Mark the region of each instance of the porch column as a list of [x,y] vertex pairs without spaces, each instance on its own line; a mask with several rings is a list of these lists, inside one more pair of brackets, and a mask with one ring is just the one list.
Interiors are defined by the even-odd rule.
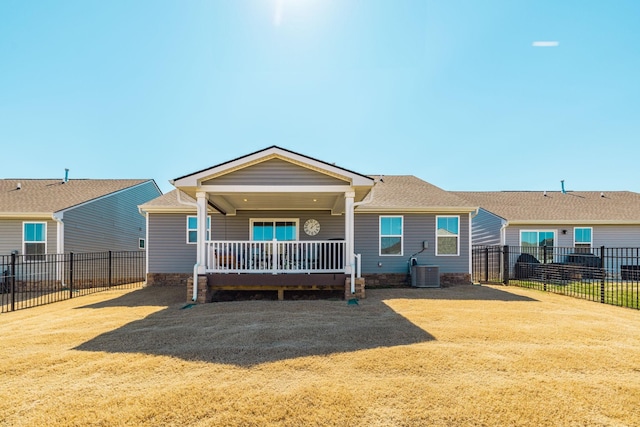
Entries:
[[345,251],[346,255],[345,260],[346,263],[345,268],[345,274],[351,274],[353,270],[354,256],[354,204],[355,192],[349,191],[345,193]]
[[207,218],[207,192],[196,192],[197,208],[197,259],[198,267],[197,274],[205,274],[206,266],[206,240]]

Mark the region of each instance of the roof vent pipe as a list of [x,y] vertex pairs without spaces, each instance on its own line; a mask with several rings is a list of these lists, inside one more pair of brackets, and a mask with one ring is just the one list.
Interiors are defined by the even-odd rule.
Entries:
[[21,182],[18,182],[16,186],[16,190],[20,190],[21,188]]
[[67,183],[68,181],[68,177],[69,169],[67,168],[65,168],[65,174],[64,178],[63,183]]
[[562,194],[566,194],[566,192],[564,182],[566,181],[562,180],[561,181],[561,188]]

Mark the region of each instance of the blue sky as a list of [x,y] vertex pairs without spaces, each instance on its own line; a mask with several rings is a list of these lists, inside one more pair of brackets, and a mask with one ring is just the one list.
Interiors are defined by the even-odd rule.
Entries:
[[[181,0],[74,1],[4,0],[0,2],[0,143],[3,149],[0,178],[62,178],[67,167],[72,178],[154,178],[164,192],[171,190],[169,180],[275,144],[365,174],[411,174],[448,190],[559,190],[563,178],[568,190],[640,190],[640,24],[639,0],[501,0]],[[557,47],[533,47],[535,41],[558,41]]]

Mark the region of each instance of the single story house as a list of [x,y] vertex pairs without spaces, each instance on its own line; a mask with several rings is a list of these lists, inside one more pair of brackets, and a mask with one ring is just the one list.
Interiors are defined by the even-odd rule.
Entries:
[[[476,248],[475,253],[486,263],[489,257],[497,261],[495,253],[498,245],[502,247],[499,252],[509,251],[508,272],[511,277],[522,278],[536,274],[571,279],[581,276],[592,278],[602,277],[597,271],[606,269],[608,277],[626,278],[640,269],[640,194],[627,191],[592,192],[590,191],[554,191],[455,192],[456,195],[481,207],[472,222],[472,241]],[[548,268],[536,270],[535,263],[553,264]],[[479,261],[476,265],[478,274],[483,267]],[[506,271],[503,264],[502,271]]]
[[581,191],[499,191],[495,192],[453,192],[459,197],[480,207],[479,213],[473,218],[472,245],[549,246],[589,249],[603,246],[610,247],[640,247],[640,194],[628,191],[609,191],[605,192]]
[[0,255],[16,254],[24,255],[26,261],[40,259],[46,254],[59,254],[73,252],[89,252],[145,249],[146,223],[137,206],[162,195],[154,180],[147,179],[69,179],[67,174],[64,179],[0,179]]
[[188,283],[188,300],[207,302],[216,289],[263,289],[278,290],[280,298],[285,289],[344,289],[347,296],[364,297],[364,284],[393,285],[406,283],[411,264],[438,267],[429,271],[435,283],[470,283],[471,263],[471,220],[477,209],[476,205],[413,176],[368,176],[276,146],[272,146],[235,159],[173,179],[174,190],[139,207],[146,216],[148,235],[147,258],[147,284]]

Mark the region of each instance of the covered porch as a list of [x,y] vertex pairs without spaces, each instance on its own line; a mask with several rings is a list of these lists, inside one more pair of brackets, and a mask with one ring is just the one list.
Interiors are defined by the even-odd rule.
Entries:
[[[197,213],[196,241],[197,247],[197,260],[194,266],[193,301],[198,300],[199,277],[209,277],[204,286],[216,288],[230,287],[258,289],[276,286],[278,291],[295,287],[336,287],[336,277],[342,277],[342,287],[348,280],[351,292],[355,294],[355,282],[360,276],[360,256],[354,253],[354,209],[371,198],[374,179],[304,156],[274,146],[238,159],[173,180],[174,186],[194,199]],[[220,233],[215,224],[227,225],[231,231]],[[323,228],[323,217],[331,226],[331,230]],[[267,227],[273,227],[273,231],[263,232]],[[341,229],[336,227],[341,216]]]

